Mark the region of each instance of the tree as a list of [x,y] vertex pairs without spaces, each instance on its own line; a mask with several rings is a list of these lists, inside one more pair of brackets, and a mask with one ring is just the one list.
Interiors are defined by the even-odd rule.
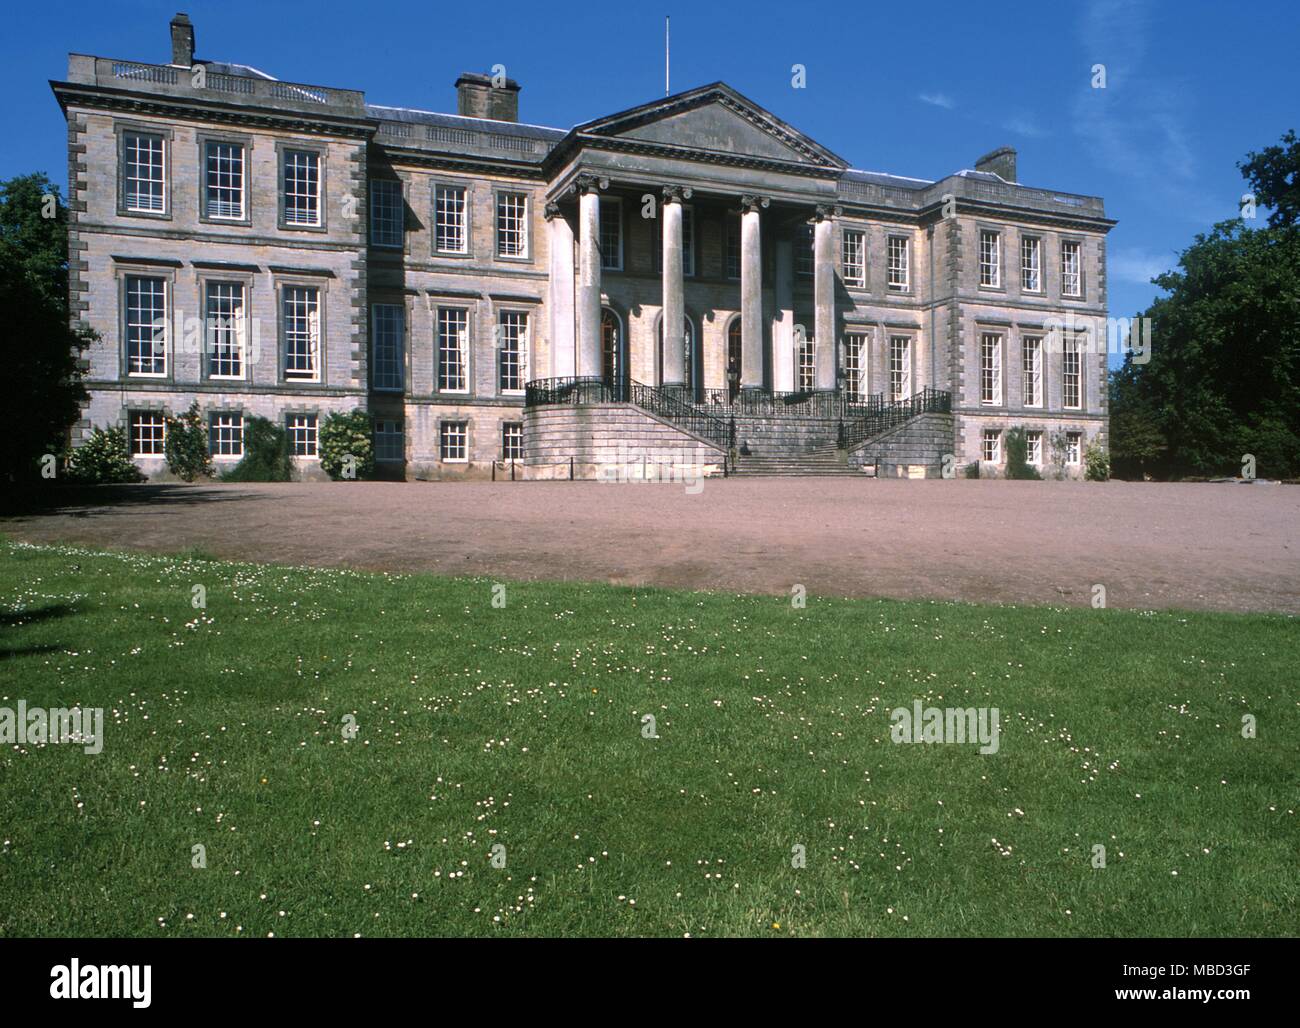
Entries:
[[1269,225],[1274,228],[1295,227],[1300,224],[1300,143],[1293,129],[1282,136],[1280,145],[1266,147],[1263,151],[1248,153],[1246,162],[1239,162],[1238,167],[1252,188],[1257,204],[1273,210],[1268,220]]
[[67,214],[57,188],[44,174],[31,174],[0,182],[0,311],[4,312],[7,405],[5,430],[0,435],[0,479],[12,484],[39,481],[41,456],[64,451],[70,430],[88,396],[80,382],[80,353],[96,337],[89,329],[74,329],[68,321]]

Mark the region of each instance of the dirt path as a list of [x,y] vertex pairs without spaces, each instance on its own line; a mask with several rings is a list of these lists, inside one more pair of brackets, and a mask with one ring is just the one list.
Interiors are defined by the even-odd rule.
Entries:
[[174,551],[195,545],[227,558],[522,579],[579,579],[715,590],[786,593],[797,583],[813,594],[933,598],[1006,603],[1090,604],[1095,584],[1105,585],[1109,607],[1300,611],[1300,488],[1271,485],[805,479],[711,479],[693,496],[680,485],[577,482],[479,483],[368,483],[117,487],[58,494],[58,505],[47,512],[0,518],[0,531],[26,541],[70,541],[127,549]]

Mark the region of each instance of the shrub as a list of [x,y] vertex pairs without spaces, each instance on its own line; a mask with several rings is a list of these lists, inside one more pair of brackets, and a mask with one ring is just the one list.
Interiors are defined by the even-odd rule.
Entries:
[[1049,444],[1050,462],[1052,469],[1052,477],[1060,481],[1067,477],[1068,436],[1064,430],[1058,430],[1049,435]]
[[106,429],[95,428],[89,439],[70,453],[67,463],[68,477],[74,482],[84,484],[100,484],[138,482],[145,478],[132,460],[124,429],[118,427]]
[[968,479],[979,479],[980,475],[980,467],[978,461],[972,461],[964,467],[964,477]]
[[1095,440],[1086,447],[1084,454],[1085,478],[1090,481],[1106,481],[1110,476],[1110,462],[1108,452]]
[[1040,480],[1042,475],[1027,461],[1028,451],[1026,430],[1021,426],[1009,430],[1006,435],[1006,452],[1007,456],[1006,475],[1007,479],[1028,480]]
[[198,478],[212,476],[212,466],[207,429],[196,401],[182,416],[167,419],[164,453],[169,470],[184,481],[191,482]]
[[244,456],[237,465],[221,475],[222,481],[237,482],[288,482],[292,476],[292,463],[290,458],[288,436],[284,428],[264,418],[255,416],[245,420],[244,435]]
[[370,477],[374,469],[374,459],[371,418],[365,411],[355,410],[350,412],[330,414],[321,422],[318,441],[321,467],[334,480]]

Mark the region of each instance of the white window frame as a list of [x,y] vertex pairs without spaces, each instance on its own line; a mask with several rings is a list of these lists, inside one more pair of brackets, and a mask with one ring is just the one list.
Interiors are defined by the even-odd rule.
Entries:
[[[495,204],[495,227],[496,257],[502,260],[525,261],[530,259],[530,236],[529,225],[531,198],[528,193],[512,190],[497,190]],[[508,252],[505,243],[512,233],[518,236],[516,252]],[[512,217],[518,220],[513,228],[508,223]]]
[[[284,147],[281,152],[281,219],[284,226],[291,228],[323,228],[323,184],[324,162],[323,155],[319,150],[290,147]],[[294,189],[290,189],[291,170],[303,169],[306,181],[300,183],[295,176]],[[296,203],[291,209],[290,200],[291,196],[304,202],[301,206]],[[308,158],[305,162],[299,162],[298,158]]]
[[[238,411],[212,411],[208,418],[209,440],[209,454],[216,461],[239,461],[244,456],[245,430],[246,426],[243,413]],[[238,450],[230,452],[221,452],[223,445],[223,433],[229,433],[225,438],[238,440]]]
[[[624,243],[622,199],[617,197],[601,197],[599,209],[599,236],[601,259],[601,270],[606,271],[622,271],[624,267]],[[614,230],[612,238],[608,233],[611,223]]]
[[[870,334],[863,332],[848,332],[845,336],[844,358],[845,390],[847,395],[861,397],[868,395],[868,373]],[[852,382],[851,378],[856,378],[856,382]]]
[[319,459],[319,422],[317,413],[290,413],[285,416],[285,428],[291,456],[297,458],[315,460]]
[[[282,377],[285,382],[318,383],[322,380],[322,325],[323,291],[320,286],[304,283],[290,282],[281,284],[279,294],[279,318],[281,339],[280,352]],[[290,306],[304,308],[293,311],[291,324]],[[298,326],[301,319],[305,319],[305,330]],[[297,342],[305,342],[305,348],[298,348]]]
[[980,229],[979,238],[979,283],[982,288],[1001,288],[1001,232],[990,229]]
[[1002,463],[1002,429],[982,429],[981,446],[981,460],[986,463],[997,464]]
[[987,406],[999,406],[1002,402],[1003,374],[1003,337],[1001,333],[991,332],[980,332],[980,404]]
[[[132,273],[125,276],[123,286],[123,306],[124,358],[127,377],[163,379],[169,377],[171,342],[170,336],[171,284],[165,276]],[[139,320],[133,321],[131,299],[133,282],[151,282],[150,297],[161,296],[161,314],[148,321]],[[151,331],[150,343],[151,355],[145,359],[142,348],[137,356],[132,356],[133,343],[143,344],[145,331]],[[132,370],[133,363],[151,366],[160,359],[161,370]],[[133,329],[142,333],[138,339],[133,339]],[[158,292],[154,292],[153,285],[158,286]],[[158,350],[161,343],[161,356]]]
[[[247,377],[248,369],[247,357],[248,313],[248,286],[244,281],[224,279],[203,279],[202,284],[205,351],[204,360],[207,379],[219,381],[241,381]],[[238,373],[216,372],[219,341],[226,344],[233,341],[235,356],[233,362],[238,364]],[[219,299],[219,306],[230,306],[230,313],[220,312],[214,315],[213,307],[214,293],[223,290],[237,290],[237,301],[234,294]],[[221,349],[228,353],[231,347],[224,344]],[[232,362],[228,356],[227,363]]]
[[[1063,336],[1062,349],[1062,408],[1070,410],[1082,409],[1083,391],[1083,373],[1082,348],[1080,344],[1080,335],[1073,333],[1067,333]],[[1072,391],[1074,403],[1070,401]]]
[[[140,410],[131,410],[128,415],[128,433],[131,456],[135,458],[156,458],[165,456],[166,430],[166,416],[162,411]],[[143,449],[142,444],[145,438],[143,422],[146,418],[149,422],[149,441],[156,449]]]
[[[436,255],[453,255],[464,256],[469,254],[469,191],[467,185],[452,183],[434,183],[434,200],[433,250]],[[444,230],[448,237],[455,235],[459,236],[460,248],[447,248],[442,245]]]
[[[1082,242],[1078,240],[1062,240],[1060,245],[1061,275],[1061,296],[1078,299],[1083,297]],[[1068,286],[1072,281],[1073,287]],[[1072,258],[1066,254],[1073,254]]]
[[[497,311],[498,360],[497,371],[497,384],[500,395],[521,395],[525,392],[531,320],[529,312],[515,309],[505,309]],[[507,356],[513,351],[514,378],[518,385],[507,386]],[[513,343],[513,348],[508,348],[507,343]]]
[[1066,464],[1070,466],[1077,466],[1082,463],[1083,433],[1078,431],[1066,431]]
[[[247,147],[242,143],[233,140],[211,138],[203,140],[203,190],[204,218],[215,221],[243,222],[248,220],[248,193],[247,186],[248,170]],[[219,152],[224,149],[238,152],[238,185],[233,182],[236,173],[234,168],[235,160],[230,156],[223,157]],[[237,209],[231,198],[238,193],[238,204]],[[222,176],[230,180],[223,184]],[[220,198],[224,194],[228,197],[224,200]]]
[[1021,288],[1023,292],[1039,294],[1043,292],[1042,259],[1042,240],[1040,236],[1021,236]]
[[1022,341],[1022,405],[1028,408],[1043,408],[1043,360],[1044,346],[1042,336],[1023,336]]
[[[375,248],[403,250],[405,241],[405,197],[404,184],[401,179],[381,178],[371,178],[370,183],[370,243]],[[395,208],[392,202],[394,190],[396,194]]]
[[842,275],[846,285],[859,288],[866,288],[866,232],[861,229],[845,228],[842,233]]
[[520,461],[524,460],[523,439],[523,422],[503,421],[502,426],[502,461]]
[[910,237],[891,234],[887,239],[887,287],[890,292],[910,292]]
[[[470,373],[471,311],[467,307],[451,305],[439,305],[435,313],[435,344],[438,357],[437,378],[437,393],[469,394]],[[445,385],[449,378],[446,370],[454,365],[459,369],[459,385]],[[446,331],[454,316],[458,326],[452,335]],[[455,355],[456,361],[449,360],[450,355]]]
[[[122,131],[122,143],[123,151],[120,168],[122,178],[122,204],[124,212],[134,214],[169,215],[169,192],[168,141],[165,133],[129,128]],[[145,164],[140,163],[141,147],[133,145],[132,141],[148,140],[150,160]],[[131,183],[148,184],[149,203],[145,204],[139,203],[142,193],[138,186],[133,190]],[[145,176],[138,173],[143,168],[149,173]],[[156,143],[157,164],[153,161]],[[154,186],[158,188],[155,202]],[[131,173],[134,168],[137,174]]]
[[406,310],[404,303],[377,302],[371,304],[372,374],[372,387],[375,391],[402,393],[405,387],[405,356]]
[[897,402],[911,398],[912,393],[912,337],[904,335],[890,335],[889,340],[889,402]]
[[[469,457],[469,423],[465,420],[448,420],[440,422],[438,427],[439,439],[439,461],[445,463],[468,463]],[[447,456],[450,442],[461,452],[461,456]]]
[[1043,432],[1039,430],[1026,430],[1025,436],[1026,440],[1026,456],[1028,464],[1038,467],[1043,465]]
[[796,391],[801,392],[810,392],[816,389],[816,340],[811,336],[805,335],[802,340],[796,339]]

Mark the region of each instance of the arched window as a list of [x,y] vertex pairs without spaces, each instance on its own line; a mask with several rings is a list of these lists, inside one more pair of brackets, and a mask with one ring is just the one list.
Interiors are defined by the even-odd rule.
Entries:
[[734,400],[739,391],[743,350],[741,317],[735,317],[730,323],[727,334],[727,371],[726,378],[729,399]]
[[603,308],[601,316],[602,367],[602,378],[607,384],[620,385],[624,382],[626,372],[622,346],[622,326],[618,315],[608,308]]
[[[684,384],[687,389],[693,391],[696,383],[697,375],[697,357],[694,327],[690,315],[685,315],[683,321],[683,334]],[[661,385],[663,380],[663,320],[661,316],[659,324],[660,376]]]

